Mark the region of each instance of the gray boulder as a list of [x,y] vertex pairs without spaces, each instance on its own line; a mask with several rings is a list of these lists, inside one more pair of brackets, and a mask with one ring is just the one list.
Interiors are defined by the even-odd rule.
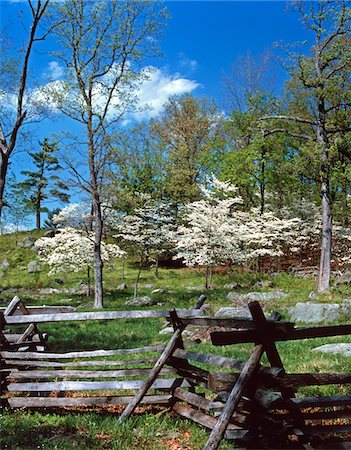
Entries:
[[284,298],[288,296],[288,294],[284,292],[279,290],[274,290],[276,291],[268,292],[251,292],[245,295],[245,299],[249,301],[261,301],[278,300]]
[[117,288],[117,290],[123,290],[127,289],[127,284],[125,283],[120,284]]
[[59,289],[51,288],[43,288],[38,290],[39,294],[46,295],[59,294],[61,291]]
[[334,281],[334,286],[336,287],[344,284],[351,285],[351,272],[345,272],[344,274],[336,278],[335,283]]
[[242,287],[237,283],[227,283],[229,284],[225,284],[224,287],[224,288],[233,290]]
[[140,286],[140,287],[148,289],[150,289],[154,288],[154,284],[143,284],[141,285]]
[[150,293],[153,294],[164,294],[168,292],[166,289],[158,288],[159,289],[155,289]]
[[28,248],[32,247],[32,246],[34,242],[36,240],[27,236],[24,240],[18,243],[17,247],[24,248]]
[[242,300],[244,296],[243,294],[236,292],[232,291],[228,293],[226,297],[227,299],[228,300],[233,302]]
[[166,326],[166,327],[162,329],[159,333],[160,335],[173,334],[174,332],[174,328],[171,326]]
[[10,266],[10,264],[7,259],[4,259],[0,265],[0,268],[5,269],[9,268]]
[[141,296],[143,297],[138,297],[134,299],[126,301],[125,304],[127,306],[151,306],[157,304],[157,300],[147,296]]
[[338,343],[336,344],[326,344],[319,347],[313,349],[313,351],[318,351],[326,353],[342,354],[342,355],[350,357],[351,355],[351,344],[349,343]]
[[40,272],[41,269],[40,266],[37,261],[33,260],[28,263],[27,268],[28,273],[31,273]]
[[340,304],[336,304],[304,302],[299,302],[293,307],[289,309],[290,320],[300,322],[310,323],[329,322],[333,322],[341,319],[341,320],[348,316],[351,317],[351,300],[345,300]]
[[234,318],[238,317],[243,318],[247,318],[251,317],[249,310],[247,307],[242,307],[238,306],[240,307],[222,307],[217,310],[215,314],[215,317],[222,318]]

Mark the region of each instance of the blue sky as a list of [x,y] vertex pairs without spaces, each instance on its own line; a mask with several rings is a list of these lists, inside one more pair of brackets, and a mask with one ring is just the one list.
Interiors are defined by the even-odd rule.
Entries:
[[[128,118],[128,122],[157,114],[168,97],[173,94],[190,92],[196,95],[214,97],[222,109],[224,102],[223,73],[229,74],[232,64],[249,51],[255,56],[271,49],[274,53],[273,43],[280,40],[289,43],[306,39],[306,32],[303,28],[296,13],[287,12],[286,1],[171,1],[165,3],[169,10],[171,17],[159,44],[164,57],[148,61],[144,64],[154,66],[155,70],[151,80],[140,92],[141,99],[153,105],[154,109],[143,115]],[[52,43],[51,39],[37,45],[31,59],[31,77],[39,84],[62,77],[64,72],[58,61],[50,53]],[[25,1],[0,1],[1,11],[1,31],[6,34],[11,29],[18,45],[25,34],[23,26],[28,25],[28,7]],[[53,121],[47,120],[31,126],[34,144],[39,138],[49,137],[51,133],[58,132],[60,128],[73,129],[68,119]],[[23,152],[13,159],[13,168],[16,173],[28,168],[29,161]],[[280,86],[285,76],[282,70],[278,68]],[[22,23],[18,19],[20,14]]]

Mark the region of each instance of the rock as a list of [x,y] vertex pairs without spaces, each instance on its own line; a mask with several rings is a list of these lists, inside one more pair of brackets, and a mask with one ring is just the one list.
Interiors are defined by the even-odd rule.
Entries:
[[35,261],[34,260],[29,262],[27,267],[28,273],[31,273],[40,272],[41,269],[39,264]]
[[315,291],[311,291],[309,295],[308,294],[308,298],[309,300],[313,300],[317,297],[317,293]]
[[261,301],[278,300],[284,298],[288,296],[288,294],[282,291],[278,290],[270,292],[251,292],[245,295],[244,298],[249,301]]
[[174,332],[174,330],[172,326],[166,326],[166,327],[162,329],[159,333],[160,335],[173,334]]
[[150,289],[154,288],[154,284],[144,284],[140,285],[140,287]]
[[242,299],[244,295],[240,293],[231,291],[231,292],[228,293],[226,297],[229,301],[238,301],[242,300]]
[[54,281],[56,283],[61,285],[65,283],[64,282],[63,280],[59,278],[55,278]]
[[351,300],[347,299],[340,304],[317,303],[307,302],[299,302],[293,307],[289,309],[290,320],[300,322],[312,323],[325,322],[333,322],[351,316]]
[[273,282],[269,280],[259,280],[253,284],[254,287],[267,288],[273,288],[274,286]]
[[280,272],[274,272],[269,275],[274,278],[279,277],[282,275]]
[[351,285],[351,272],[345,272],[344,274],[336,278],[335,283],[334,281],[334,286],[336,287],[343,284]]
[[56,230],[47,230],[49,231],[44,232],[43,237],[51,238],[55,236],[56,232]]
[[156,300],[150,297],[146,296],[142,296],[131,300],[126,301],[125,304],[127,306],[151,306],[156,304],[157,302]]
[[237,283],[227,283],[229,284],[225,284],[224,287],[224,288],[232,290],[242,287]]
[[117,290],[123,290],[127,289],[127,284],[125,283],[120,284],[117,288]]
[[242,307],[238,306],[240,307],[222,307],[217,310],[215,314],[215,317],[222,318],[233,318],[237,317],[246,318],[250,318],[251,316],[248,308],[246,307]]
[[43,288],[38,290],[39,294],[45,295],[58,294],[61,292],[59,289],[51,288]]
[[159,288],[158,289],[154,289],[151,293],[152,294],[163,294],[169,292],[165,289]]
[[17,269],[22,271],[27,269],[26,266],[18,266]]
[[24,240],[18,243],[17,247],[28,248],[32,247],[32,246],[34,242],[36,240],[27,236]]
[[5,269],[9,268],[10,266],[10,264],[7,259],[4,259],[0,265],[0,268]]
[[322,352],[329,353],[341,354],[345,356],[351,356],[351,344],[349,343],[338,343],[336,344],[326,344],[319,347],[314,348],[313,351],[318,351]]
[[202,292],[206,290],[204,286],[203,285],[201,286],[193,286],[187,287],[187,290],[190,291],[197,291]]

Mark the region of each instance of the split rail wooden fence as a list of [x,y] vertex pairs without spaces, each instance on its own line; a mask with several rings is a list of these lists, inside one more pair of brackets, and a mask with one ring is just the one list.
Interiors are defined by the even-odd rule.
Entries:
[[[248,305],[252,318],[222,319],[200,315],[200,310],[154,311],[112,311],[108,312],[31,315],[32,324],[65,320],[88,320],[154,317],[168,317],[175,330],[167,345],[132,349],[101,350],[85,352],[57,353],[1,351],[3,401],[12,407],[79,406],[101,404],[128,404],[119,420],[128,418],[140,403],[153,403],[167,405],[180,415],[211,430],[205,450],[217,449],[222,438],[232,439],[239,445],[249,448],[307,448],[303,445],[315,445],[323,439],[333,443],[351,434],[351,397],[350,393],[351,373],[286,373],[275,342],[351,334],[351,325],[308,327],[295,327],[292,323],[266,319],[258,302],[253,302]],[[190,326],[209,329],[213,346],[222,346],[246,343],[253,346],[247,361],[184,348],[183,331]],[[303,397],[298,391],[302,386],[335,385],[335,396]],[[29,319],[24,316],[10,316],[5,319],[7,325],[26,324]],[[270,366],[262,365],[261,358],[265,354]]]

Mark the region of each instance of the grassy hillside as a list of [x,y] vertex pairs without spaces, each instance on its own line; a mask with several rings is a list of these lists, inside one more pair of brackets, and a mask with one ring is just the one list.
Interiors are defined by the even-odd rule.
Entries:
[[[116,407],[107,411],[97,409],[88,413],[78,411],[34,412],[20,411],[5,411],[0,418],[0,448],[17,449],[29,448],[62,449],[78,448],[139,449],[201,449],[206,441],[208,433],[200,427],[178,417],[170,416],[168,412],[143,409],[143,414],[136,414],[122,426],[117,424],[116,417],[121,411]],[[72,305],[81,310],[92,309],[93,298],[77,293],[62,293],[44,294],[41,290],[46,288],[69,289],[80,289],[86,278],[84,273],[63,273],[50,278],[44,265],[39,273],[27,273],[28,262],[37,259],[36,251],[28,243],[35,240],[42,232],[19,233],[17,238],[13,235],[0,236],[0,264],[6,259],[11,266],[0,270],[0,305],[6,305],[16,292],[29,305]],[[51,351],[66,351],[84,349],[128,348],[165,342],[169,337],[158,334],[165,321],[159,319],[110,321],[41,325],[40,330],[49,333],[49,346]],[[226,297],[230,290],[225,284],[238,283],[237,292],[282,290],[290,295],[282,299],[262,303],[267,313],[276,310],[285,313],[287,308],[299,301],[306,301],[316,285],[314,279],[295,278],[287,274],[271,277],[262,274],[218,271],[214,275],[213,288],[206,293],[213,312],[222,306],[233,305]],[[204,286],[204,274],[202,270],[188,269],[161,269],[157,280],[150,269],[143,270],[141,281],[140,295],[148,295],[158,299],[154,308],[193,307]],[[351,337],[341,337],[279,343],[279,349],[287,371],[295,372],[320,371],[351,371],[351,359],[343,356],[324,354],[310,351],[315,347],[330,342],[351,342]],[[107,309],[126,310],[125,301],[133,297],[133,286],[137,271],[132,262],[127,265],[124,280],[128,287],[122,291],[117,289],[121,282],[121,262],[117,261],[105,268],[105,305]],[[205,342],[188,348],[205,350],[232,357],[246,357],[251,349],[248,345],[240,346],[214,347]],[[351,297],[351,288],[345,287],[317,297],[312,301],[327,302],[339,302],[343,299]],[[315,395],[335,392],[333,387],[318,388],[308,387],[300,393]],[[338,391],[346,395],[351,394],[349,387],[345,386]],[[165,289],[166,293],[150,294],[156,288]],[[224,441],[220,449],[226,449],[232,446]],[[263,282],[263,288],[254,284],[259,280]],[[26,270],[19,270],[22,265]]]

